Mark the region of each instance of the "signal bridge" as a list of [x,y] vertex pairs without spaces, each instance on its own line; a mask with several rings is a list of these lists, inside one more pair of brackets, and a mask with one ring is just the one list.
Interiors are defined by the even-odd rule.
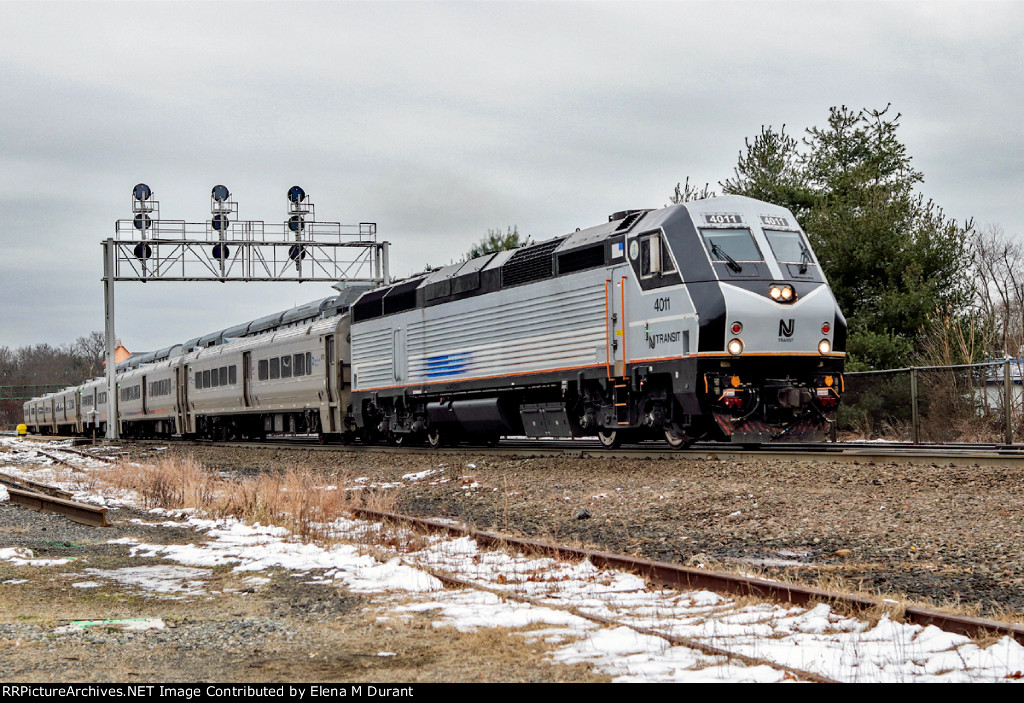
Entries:
[[[352,282],[380,285],[389,281],[388,258],[389,242],[377,240],[376,223],[362,222],[356,225],[316,221],[314,207],[302,187],[294,186],[287,191],[287,217],[282,223],[268,224],[258,220],[238,220],[238,208],[226,185],[215,185],[210,193],[210,219],[201,223],[162,219],[151,187],[139,182],[132,191],[132,218],[116,220],[114,237],[103,240],[108,414],[117,419],[114,302],[114,283],[118,281],[156,281],[331,282],[339,291]],[[116,439],[118,432],[116,419],[107,423],[107,438]]]

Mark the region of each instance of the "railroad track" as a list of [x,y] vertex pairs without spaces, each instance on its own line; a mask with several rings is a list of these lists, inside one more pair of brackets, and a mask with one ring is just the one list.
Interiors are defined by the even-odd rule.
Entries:
[[[5,486],[11,502],[32,510],[57,514],[78,523],[96,527],[103,527],[109,525],[106,516],[107,508],[72,500],[72,494],[56,487],[0,472],[0,483]],[[51,451],[33,448],[32,452],[68,467],[81,471],[82,467],[59,457],[52,452],[66,452],[92,459],[98,458],[91,455],[64,447],[48,447]],[[109,462],[113,460],[101,457],[100,461]]]
[[1007,623],[990,619],[951,614],[935,609],[885,600],[834,592],[816,588],[754,577],[708,570],[561,545],[543,541],[526,539],[454,525],[450,522],[366,509],[356,509],[358,517],[408,525],[418,530],[470,537],[482,546],[505,548],[513,547],[527,553],[551,556],[573,561],[589,560],[595,567],[615,569],[636,574],[655,584],[677,589],[704,589],[720,593],[769,599],[778,602],[804,606],[819,602],[840,605],[857,612],[885,609],[902,612],[907,621],[924,626],[934,625],[944,630],[976,638],[991,634],[1010,636],[1024,646],[1024,625]]
[[766,666],[784,673],[793,680],[817,683],[838,683],[838,681],[816,673],[768,660],[762,657],[755,657],[714,645],[696,638],[680,636],[654,628],[639,626],[635,624],[595,614],[585,609],[571,605],[554,605],[546,600],[524,596],[505,589],[494,588],[461,578],[454,574],[434,568],[417,566],[446,585],[459,588],[469,588],[493,594],[500,598],[540,608],[557,609],[605,627],[626,627],[640,634],[660,638],[672,645],[686,647],[714,657],[721,657],[750,666]]
[[[259,442],[242,441],[216,442],[201,440],[125,440],[117,442],[120,448],[127,444],[171,446],[218,446],[243,448],[302,449],[313,451],[358,451],[421,454],[432,452],[524,457],[569,456],[580,458],[631,458],[740,460],[752,456],[793,461],[820,461],[858,463],[893,461],[918,465],[972,466],[976,464],[1020,466],[1024,469],[1024,445],[972,444],[925,444],[864,442],[848,442],[805,444],[790,443],[747,445],[734,445],[723,443],[698,443],[685,450],[671,450],[660,441],[629,445],[613,450],[604,449],[596,440],[583,439],[567,440],[534,440],[516,439],[504,440],[496,447],[461,445],[431,449],[426,447],[350,444],[318,444],[314,438],[290,437]],[[101,459],[106,457],[90,453],[85,456]]]

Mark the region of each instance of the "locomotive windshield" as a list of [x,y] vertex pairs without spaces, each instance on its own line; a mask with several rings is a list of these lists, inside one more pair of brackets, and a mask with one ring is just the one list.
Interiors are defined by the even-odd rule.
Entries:
[[803,265],[813,265],[813,261],[809,250],[799,232],[791,231],[766,230],[765,234],[776,258],[781,263],[791,263]]
[[761,262],[763,258],[748,229],[702,229],[701,232],[707,249],[713,261],[718,262],[726,262],[733,267],[740,262]]

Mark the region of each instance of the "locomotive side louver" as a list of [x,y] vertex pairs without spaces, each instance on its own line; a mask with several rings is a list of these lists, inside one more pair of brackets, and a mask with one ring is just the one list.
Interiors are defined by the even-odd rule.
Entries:
[[554,276],[553,253],[564,238],[560,238],[546,242],[520,249],[502,266],[502,287],[508,287],[545,279]]

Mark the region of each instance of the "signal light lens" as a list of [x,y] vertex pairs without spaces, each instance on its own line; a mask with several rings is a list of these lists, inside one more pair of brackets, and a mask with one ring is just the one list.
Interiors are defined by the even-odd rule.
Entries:
[[819,342],[818,349],[820,354],[825,355],[829,354],[831,351],[831,344],[828,339],[824,339]]
[[794,292],[793,292],[792,288],[788,287],[784,287],[781,291],[782,298],[786,301],[792,300]]
[[823,334],[827,334],[830,332],[831,328],[830,324],[828,322],[824,322],[821,328]]
[[781,288],[773,285],[770,289],[770,297],[777,301],[781,299],[782,293]]
[[742,340],[737,338],[729,341],[727,348],[730,354],[737,356],[741,354],[744,346]]
[[742,330],[742,324],[738,321],[731,324],[731,330],[734,335],[739,334]]

